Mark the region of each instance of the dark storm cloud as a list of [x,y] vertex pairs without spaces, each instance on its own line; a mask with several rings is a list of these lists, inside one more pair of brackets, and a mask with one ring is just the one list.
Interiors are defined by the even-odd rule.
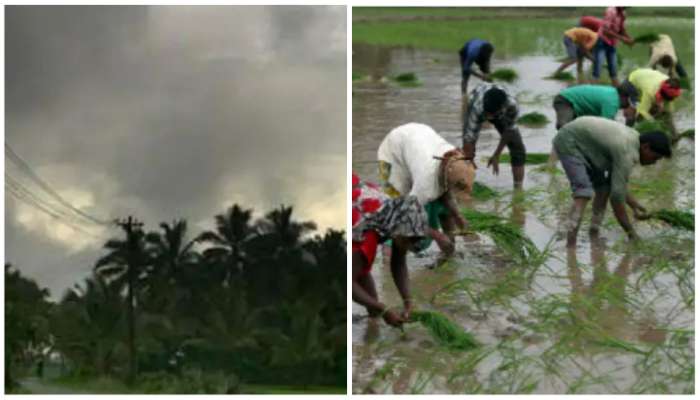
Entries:
[[[59,190],[73,190],[92,199],[91,212],[112,217],[134,213],[152,225],[179,217],[187,217],[193,229],[235,200],[262,211],[281,203],[295,204],[299,218],[316,219],[323,227],[344,225],[344,197],[346,109],[345,7],[65,7],[11,6],[6,9],[6,140]],[[70,237],[53,234],[46,227],[7,197],[7,259],[28,270],[39,264],[50,264],[35,276],[44,284],[59,288],[57,274],[73,276],[76,270],[86,270],[75,265],[76,259],[97,255],[94,244],[66,250]]]

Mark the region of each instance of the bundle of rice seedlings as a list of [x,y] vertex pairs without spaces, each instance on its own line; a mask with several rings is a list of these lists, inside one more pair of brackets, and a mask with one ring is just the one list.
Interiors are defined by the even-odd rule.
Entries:
[[[548,162],[550,154],[546,153],[527,153],[525,163],[528,164],[545,164]],[[510,163],[511,157],[510,159],[510,154],[502,154],[499,159],[499,163]]]
[[421,85],[421,83],[418,79],[415,73],[410,72],[408,73],[402,73],[392,77],[392,81],[393,80],[403,87],[416,87]]
[[473,185],[472,192],[471,194],[473,199],[480,200],[488,200],[493,198],[498,197],[498,192],[484,184],[479,182],[475,181]]
[[675,227],[676,227],[692,231],[694,230],[694,214],[692,213],[674,210],[667,209],[663,209],[654,212],[650,214],[650,218],[661,220]]
[[545,78],[547,79],[565,81],[571,81],[575,80],[575,79],[574,75],[566,71],[561,71],[553,74]]
[[635,43],[646,43],[648,44],[653,43],[659,40],[659,34],[654,32],[652,33],[646,33],[638,36],[634,38]]
[[540,127],[546,125],[549,121],[545,115],[538,112],[529,112],[531,113],[524,114],[519,117],[517,121],[518,124],[524,125],[532,127]]
[[412,321],[421,323],[441,345],[453,350],[470,350],[479,346],[479,344],[471,333],[466,331],[445,316],[437,312],[431,311],[413,311],[410,317]]
[[638,131],[641,135],[642,134],[655,131],[660,131],[666,133],[668,132],[668,128],[664,122],[657,120],[643,120],[635,124],[634,129]]
[[501,68],[503,69],[498,69],[494,71],[490,74],[490,77],[495,80],[499,80],[503,81],[510,82],[514,81],[519,76],[515,70],[508,68]]
[[689,129],[681,133],[679,137],[682,138],[687,138],[693,140],[694,140],[694,129]]
[[480,212],[472,209],[463,209],[462,212],[469,224],[469,228],[471,231],[484,233],[490,236],[498,248],[511,256],[518,264],[529,264],[537,259],[541,254],[530,238],[525,235],[520,227],[511,223],[505,219],[491,213]]

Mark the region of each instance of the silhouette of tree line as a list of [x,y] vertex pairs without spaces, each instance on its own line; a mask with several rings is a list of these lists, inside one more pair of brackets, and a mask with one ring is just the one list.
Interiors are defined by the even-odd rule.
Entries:
[[[64,375],[87,377],[116,377],[130,383],[165,374],[176,379],[187,371],[224,374],[239,382],[265,384],[346,386],[346,244],[343,231],[329,230],[323,235],[310,236],[316,228],[315,223],[294,221],[291,207],[281,206],[255,221],[250,210],[235,204],[224,213],[215,216],[215,230],[201,232],[190,241],[186,220],[161,223],[158,230],[147,232],[136,226],[125,229],[126,237],[110,239],[104,245],[105,254],[96,262],[93,274],[82,283],[67,291],[58,304],[49,301],[49,292],[6,264],[6,381],[9,389],[17,382],[17,376],[50,355],[61,362]],[[134,335],[129,335],[130,321]]]

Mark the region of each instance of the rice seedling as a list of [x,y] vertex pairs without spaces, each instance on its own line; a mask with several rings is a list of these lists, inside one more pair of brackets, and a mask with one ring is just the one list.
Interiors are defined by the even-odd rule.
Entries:
[[642,134],[655,131],[661,131],[665,133],[668,132],[668,128],[662,121],[656,120],[643,120],[635,124],[634,129],[638,131],[641,135]]
[[564,81],[570,82],[575,80],[575,76],[569,72],[565,71],[561,71],[559,72],[554,73],[551,75],[546,77],[545,79]]
[[502,68],[494,71],[489,75],[492,79],[497,80],[508,82],[512,82],[518,78],[518,74],[515,70],[508,68]]
[[410,72],[408,73],[403,73],[393,76],[391,79],[403,87],[417,87],[423,85],[417,77],[415,73]]
[[524,114],[519,117],[517,121],[518,124],[525,125],[531,127],[541,127],[545,125],[549,122],[548,118],[544,115],[538,112],[529,112],[531,113]]
[[515,261],[523,264],[527,264],[533,259],[540,255],[540,252],[529,237],[525,236],[521,228],[494,214],[481,212],[469,209],[463,209],[462,213],[469,223],[469,229],[478,232],[482,232],[490,236],[493,240],[498,248],[503,250],[507,253],[512,256]]
[[432,311],[413,311],[410,317],[411,321],[418,322],[422,324],[441,345],[453,350],[470,350],[479,346],[479,344],[472,334],[466,331],[445,316],[438,312]]
[[684,229],[694,231],[694,214],[689,212],[680,211],[676,210],[662,209],[654,212],[649,215],[649,218],[656,219],[663,221],[667,223],[672,226]]
[[475,181],[473,185],[471,196],[475,199],[480,201],[492,199],[498,197],[499,193],[485,184]]
[[694,140],[694,129],[689,129],[684,131],[678,136],[681,138],[687,138],[693,140]]
[[[546,164],[549,159],[549,153],[527,153],[525,163],[528,164]],[[511,157],[510,159],[510,154],[502,154],[499,159],[499,163],[510,163]]]
[[659,34],[654,32],[650,33],[647,33],[639,35],[634,38],[634,42],[636,43],[640,43],[647,44],[653,43],[659,40]]

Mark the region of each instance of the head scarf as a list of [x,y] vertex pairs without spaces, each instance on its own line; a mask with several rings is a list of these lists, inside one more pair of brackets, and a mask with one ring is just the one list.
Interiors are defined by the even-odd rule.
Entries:
[[428,219],[424,208],[415,196],[403,196],[392,199],[388,196],[375,184],[363,181],[353,172],[352,181],[352,231],[353,241],[359,242],[363,240],[365,231],[374,230],[380,237],[380,241],[385,241],[393,237],[426,237],[428,226]]

